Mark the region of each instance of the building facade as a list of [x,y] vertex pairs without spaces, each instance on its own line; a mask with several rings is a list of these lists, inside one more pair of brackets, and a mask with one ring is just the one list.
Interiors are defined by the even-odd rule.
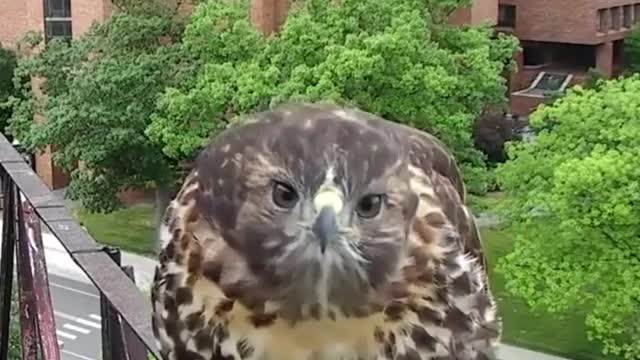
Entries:
[[483,23],[488,23],[496,26],[498,18],[498,0],[474,0],[471,6],[466,8],[460,9],[454,12],[450,18],[450,22],[453,24],[457,24],[461,25],[466,24],[477,25]]
[[510,99],[510,110],[515,115],[527,115],[539,104],[543,102],[548,94],[563,90],[567,87],[582,82],[590,69],[596,69],[603,76],[609,78],[620,73],[623,63],[623,43],[625,37],[633,26],[640,21],[640,1],[626,0],[499,0],[498,22],[495,28],[499,31],[513,34],[520,40],[522,49],[516,56],[518,72],[509,77]]

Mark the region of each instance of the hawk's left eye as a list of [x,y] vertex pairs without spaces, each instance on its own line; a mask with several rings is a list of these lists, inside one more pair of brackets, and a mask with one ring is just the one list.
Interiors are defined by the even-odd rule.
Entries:
[[279,182],[275,182],[273,188],[272,192],[273,202],[278,206],[282,208],[288,209],[293,208],[296,204],[298,200],[298,195],[294,188],[290,185],[285,183]]
[[380,213],[382,206],[383,200],[383,196],[378,194],[374,194],[372,195],[368,195],[362,198],[358,203],[356,210],[359,216],[363,218],[372,218],[376,216]]

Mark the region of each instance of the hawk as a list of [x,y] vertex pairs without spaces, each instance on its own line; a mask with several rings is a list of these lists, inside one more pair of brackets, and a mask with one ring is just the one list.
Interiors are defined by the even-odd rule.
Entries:
[[363,111],[334,105],[305,103],[285,105],[256,114],[216,136],[198,156],[179,193],[167,208],[160,231],[163,244],[152,288],[152,327],[164,359],[287,360],[454,360],[491,359],[502,328],[486,277],[486,263],[478,230],[469,209],[465,205],[465,187],[453,156],[439,140],[427,133],[383,119]]

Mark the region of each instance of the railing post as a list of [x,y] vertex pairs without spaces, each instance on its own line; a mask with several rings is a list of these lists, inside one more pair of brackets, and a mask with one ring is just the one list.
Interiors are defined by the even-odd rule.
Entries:
[[[109,302],[101,296],[102,335],[103,337],[103,360],[147,360],[147,355],[146,347],[114,310]],[[111,247],[105,247],[104,250],[110,257],[135,284],[133,268],[129,266],[121,267],[121,253],[119,249]]]
[[[108,300],[101,294],[100,297],[100,303],[102,323],[102,360],[119,360],[121,359],[116,352],[117,346],[116,342],[118,342],[117,336],[114,336],[115,329],[114,328],[118,321],[118,316],[113,310]],[[108,246],[104,248],[105,253],[120,267],[121,262],[121,255],[119,249]]]
[[[147,352],[146,348],[144,344],[135,334],[129,325],[123,322],[122,324],[123,328],[123,334],[124,344],[130,359],[135,360],[147,360]],[[123,266],[123,270],[131,280],[135,283],[135,279],[134,268],[131,266]]]
[[15,224],[15,187],[10,177],[3,171],[0,174],[2,181],[3,205],[2,251],[0,262],[0,359],[7,359],[9,347],[11,300],[13,280],[13,270],[14,252],[16,239]]
[[4,359],[8,358],[9,334],[12,288],[13,282],[13,267],[15,243],[15,189],[13,183],[8,175],[3,171],[1,175],[2,180],[3,206],[2,252],[0,262],[0,290],[1,294],[0,303],[0,358]]
[[28,247],[30,246],[27,231],[25,224],[26,220],[22,209],[22,205],[18,198],[17,205],[18,209],[17,213],[18,217],[18,234],[16,264],[17,265],[18,285],[20,312],[21,344],[22,360],[37,360],[39,351],[37,314],[37,304],[34,290],[35,286],[29,256],[24,251],[29,251]]
[[17,199],[18,211],[18,224],[17,259],[20,296],[20,305],[23,352],[23,360],[39,359],[41,355],[46,360],[60,360],[60,354],[57,341],[54,314],[49,288],[46,263],[40,221],[31,205],[27,200]]

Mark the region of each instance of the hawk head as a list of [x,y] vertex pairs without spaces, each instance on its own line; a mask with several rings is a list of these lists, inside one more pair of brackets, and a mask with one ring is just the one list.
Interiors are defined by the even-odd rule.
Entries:
[[278,303],[282,315],[294,319],[336,309],[347,315],[367,306],[398,273],[406,250],[407,239],[418,202],[417,196],[411,191],[406,140],[389,131],[385,121],[369,114],[328,105],[296,104],[257,114],[247,123],[228,129],[216,137],[197,159],[194,170],[198,180],[200,190],[196,197],[197,210],[230,250],[212,253],[212,258],[207,258],[206,242],[204,252],[205,259],[222,269],[218,281],[222,288],[233,293],[233,297],[248,301],[272,301]]

